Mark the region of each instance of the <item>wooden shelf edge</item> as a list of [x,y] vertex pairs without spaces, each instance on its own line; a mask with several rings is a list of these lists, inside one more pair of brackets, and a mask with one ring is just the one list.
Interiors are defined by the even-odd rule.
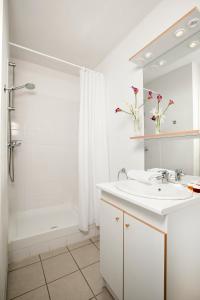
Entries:
[[160,34],[148,43],[141,49],[138,51],[133,55],[129,58],[129,61],[134,61],[135,57],[137,57],[143,50],[148,48],[148,47],[156,42],[157,42],[158,39],[163,36],[163,35],[171,30],[173,31],[173,28],[177,25],[183,20],[191,14],[196,10],[199,10],[197,6],[194,6],[194,7],[179,19],[170,26]]
[[136,136],[130,137],[130,139],[141,140],[153,139],[168,138],[183,137],[192,136],[196,136],[200,135],[200,130],[191,130],[189,131],[185,131],[169,132],[165,132],[158,134],[146,135]]

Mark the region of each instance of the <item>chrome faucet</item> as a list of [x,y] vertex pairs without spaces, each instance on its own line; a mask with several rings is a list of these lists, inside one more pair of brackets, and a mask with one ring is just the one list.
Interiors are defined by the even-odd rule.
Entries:
[[176,182],[181,180],[181,177],[184,176],[183,170],[181,169],[176,169],[175,172],[175,180]]
[[117,178],[118,178],[118,182],[120,178],[121,173],[122,174],[125,174],[127,180],[128,178],[127,172],[125,168],[123,168],[119,170]]
[[167,170],[163,170],[160,175],[156,176],[157,181],[158,180],[162,180],[163,185],[164,183],[168,183],[169,181],[169,172]]

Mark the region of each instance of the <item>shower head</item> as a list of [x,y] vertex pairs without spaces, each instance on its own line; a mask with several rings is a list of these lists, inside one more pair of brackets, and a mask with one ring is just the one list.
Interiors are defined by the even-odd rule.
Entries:
[[8,88],[5,86],[4,89],[5,93],[7,90],[9,93],[13,91],[25,88],[31,90],[35,89],[35,84],[29,82],[25,84],[20,86]]
[[35,89],[35,84],[31,83],[26,83],[25,86],[25,88],[30,90]]
[[19,86],[13,88],[13,90],[16,90],[25,88],[30,90],[35,89],[35,84],[31,83],[26,83],[26,84]]

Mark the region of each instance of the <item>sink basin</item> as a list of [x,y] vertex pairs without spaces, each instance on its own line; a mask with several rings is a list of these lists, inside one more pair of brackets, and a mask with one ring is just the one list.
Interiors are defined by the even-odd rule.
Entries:
[[168,183],[166,184],[153,184],[153,185],[141,183],[134,180],[128,180],[124,181],[120,181],[115,184],[116,188],[123,192],[130,194],[134,196],[135,196],[158,200],[184,200],[189,199],[193,197],[193,192],[188,189],[185,187],[179,184]]

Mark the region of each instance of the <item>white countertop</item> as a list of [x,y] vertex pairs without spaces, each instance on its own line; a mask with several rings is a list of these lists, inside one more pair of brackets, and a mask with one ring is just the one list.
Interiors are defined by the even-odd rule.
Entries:
[[198,201],[200,201],[200,195],[195,193],[192,195],[194,195],[191,199],[183,200],[157,200],[146,198],[141,197],[137,197],[121,191],[115,187],[116,182],[112,182],[110,183],[105,183],[97,184],[97,188],[98,188],[102,191],[106,192],[119,198],[141,207],[148,210],[160,215],[166,215],[178,210],[178,209],[191,205],[195,204]]

